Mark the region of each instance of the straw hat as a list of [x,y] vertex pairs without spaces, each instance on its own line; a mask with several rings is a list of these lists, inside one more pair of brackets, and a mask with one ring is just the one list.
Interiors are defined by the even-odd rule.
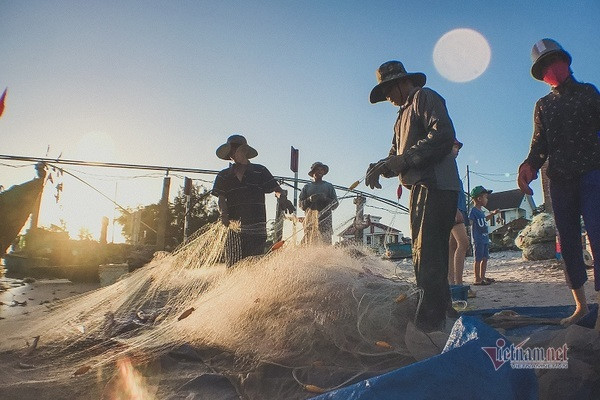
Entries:
[[240,147],[244,147],[246,150],[246,157],[249,159],[256,157],[258,153],[255,149],[248,145],[246,138],[241,135],[236,134],[229,137],[226,143],[222,145],[217,148],[216,153],[217,157],[224,160],[230,160],[230,155],[232,148]]
[[327,174],[329,170],[329,167],[321,162],[319,162],[317,161],[311,165],[310,172],[309,170],[308,175],[312,177],[314,174],[315,169],[319,167],[322,167],[325,171],[323,175]]
[[372,90],[370,94],[370,101],[372,104],[387,100],[382,89],[390,82],[405,78],[412,78],[413,83],[417,86],[422,87],[426,84],[426,75],[420,72],[408,73],[401,62],[397,61],[388,61],[380,66],[376,71],[376,75],[378,83]]

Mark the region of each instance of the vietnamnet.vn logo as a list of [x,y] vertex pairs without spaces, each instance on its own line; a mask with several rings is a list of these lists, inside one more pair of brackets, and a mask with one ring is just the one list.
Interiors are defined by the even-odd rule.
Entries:
[[568,369],[568,359],[567,352],[568,348],[566,344],[558,348],[548,347],[549,348],[537,347],[522,347],[530,339],[528,338],[516,345],[511,344],[507,347],[505,339],[499,338],[496,342],[496,347],[482,347],[482,350],[488,355],[492,362],[496,371],[508,361],[513,369]]

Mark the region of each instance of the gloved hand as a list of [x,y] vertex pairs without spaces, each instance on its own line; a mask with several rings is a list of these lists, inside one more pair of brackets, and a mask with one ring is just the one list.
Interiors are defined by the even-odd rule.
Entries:
[[323,193],[317,193],[308,197],[309,204],[308,208],[319,211],[321,211],[327,207],[327,206],[330,202],[329,198]]
[[226,227],[228,227],[230,223],[229,216],[228,218],[228,214],[224,213],[223,212],[220,216],[221,223]]
[[529,163],[523,162],[520,166],[518,171],[518,175],[517,182],[520,189],[522,193],[529,195],[533,195],[533,192],[529,185],[531,182],[537,178],[537,173]]
[[409,166],[404,155],[393,155],[385,159],[386,165],[390,171],[388,174],[383,176],[390,177],[395,176],[399,174],[404,173],[409,167]]
[[294,207],[292,202],[285,197],[281,196],[278,201],[280,210],[287,213],[292,213],[295,211],[295,207]]
[[387,167],[386,162],[389,159],[385,158],[387,159],[383,159],[376,163],[371,163],[368,168],[366,173],[365,180],[365,185],[372,189],[376,188],[381,189],[382,187],[379,181],[379,176],[382,175],[388,174],[392,171]]
[[311,203],[315,203],[324,202],[327,200],[326,196],[322,193],[317,193],[308,197],[308,199]]

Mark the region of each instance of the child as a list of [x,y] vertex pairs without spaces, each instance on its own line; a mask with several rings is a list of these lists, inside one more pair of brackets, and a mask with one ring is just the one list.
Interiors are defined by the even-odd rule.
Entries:
[[474,205],[469,214],[469,218],[472,228],[472,234],[474,253],[474,270],[475,280],[474,285],[488,285],[495,281],[494,279],[486,278],[485,275],[487,264],[487,260],[489,257],[489,245],[487,220],[491,218],[500,211],[497,209],[491,212],[487,217],[481,208],[486,206],[488,202],[488,195],[493,191],[485,189],[483,186],[477,186],[471,190],[470,196]]

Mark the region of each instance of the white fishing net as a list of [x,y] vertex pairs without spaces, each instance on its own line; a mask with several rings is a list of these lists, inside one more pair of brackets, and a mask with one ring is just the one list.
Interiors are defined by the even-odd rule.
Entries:
[[[201,371],[226,377],[241,399],[301,399],[414,362],[405,346],[406,327],[416,313],[420,294],[413,284],[390,276],[395,266],[358,247],[286,245],[261,257],[246,258],[228,270],[222,262],[228,229],[219,224],[212,224],[174,254],[162,253],[150,263],[112,285],[68,299],[54,306],[43,305],[31,314],[15,318],[11,324],[0,324],[2,360],[11,362],[0,379],[0,392],[22,396],[32,395],[42,387],[69,398],[137,398],[172,398],[177,398],[182,383],[193,379]],[[197,366],[187,369],[173,363],[174,353]]]

